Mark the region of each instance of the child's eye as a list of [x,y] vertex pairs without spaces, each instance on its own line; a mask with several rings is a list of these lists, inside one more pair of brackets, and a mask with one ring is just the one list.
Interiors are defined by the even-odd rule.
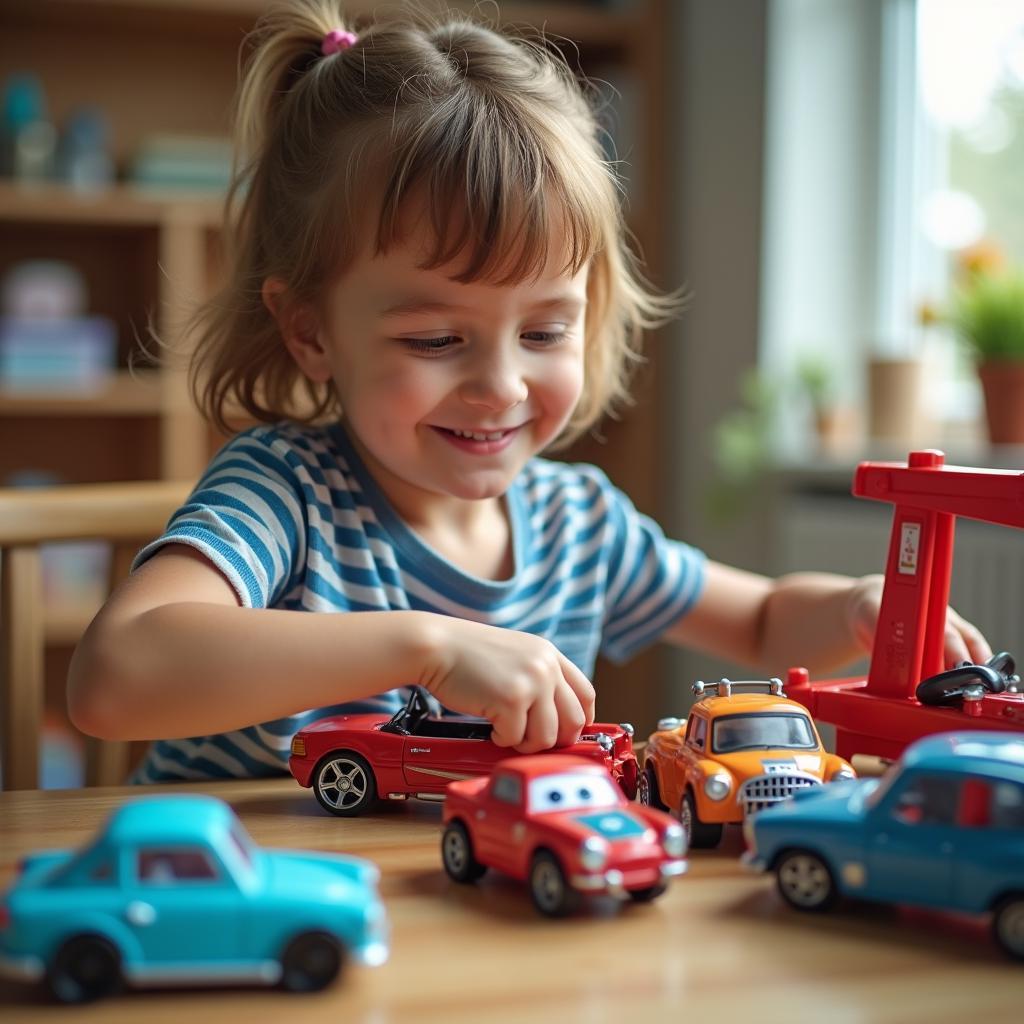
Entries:
[[455,336],[439,336],[441,337],[418,338],[414,337],[401,339],[406,346],[416,352],[428,354],[436,354],[447,350],[458,342],[459,338]]
[[523,333],[522,337],[533,344],[543,347],[555,345],[565,337],[565,332],[528,331]]

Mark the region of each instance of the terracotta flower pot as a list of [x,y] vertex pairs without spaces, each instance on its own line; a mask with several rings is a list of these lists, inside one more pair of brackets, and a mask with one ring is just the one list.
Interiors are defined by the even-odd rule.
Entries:
[[1024,360],[991,360],[978,364],[978,372],[984,395],[989,437],[992,444],[1024,444]]

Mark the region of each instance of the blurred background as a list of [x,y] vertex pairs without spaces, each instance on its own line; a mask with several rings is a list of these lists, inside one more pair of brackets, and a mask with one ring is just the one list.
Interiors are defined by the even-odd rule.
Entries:
[[[1024,326],[1024,0],[526,0],[471,6],[506,23],[541,25],[596,89],[609,155],[622,162],[630,223],[657,285],[691,294],[684,317],[650,338],[633,406],[567,455],[596,462],[671,534],[704,548],[711,557],[772,574],[808,567],[862,574],[884,568],[891,508],[848,496],[854,468],[861,459],[904,459],[912,448],[939,447],[961,466],[1024,467]],[[190,407],[180,361],[153,362],[150,327],[172,348],[190,304],[208,293],[220,275],[219,200],[229,172],[228,117],[241,38],[267,5],[251,0],[0,0],[0,486],[196,477],[220,441]],[[101,545],[54,546],[44,555],[49,706],[46,783],[67,786],[80,777],[80,742],[63,719],[63,682],[70,650],[103,596],[109,555]],[[965,521],[958,529],[952,600],[987,632],[995,648],[1014,648],[1024,580],[1024,548],[1016,531]],[[632,719],[643,737],[660,715],[683,713],[693,679],[749,676],[751,671],[686,652],[656,650],[625,666],[599,666],[599,714],[606,720]],[[373,0],[354,0],[347,8],[357,20],[373,16]]]

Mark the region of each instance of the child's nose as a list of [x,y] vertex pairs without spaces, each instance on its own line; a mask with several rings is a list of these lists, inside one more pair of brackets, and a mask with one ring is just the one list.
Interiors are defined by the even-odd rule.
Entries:
[[528,387],[519,368],[513,360],[490,360],[486,363],[478,366],[470,378],[464,382],[460,390],[462,399],[470,404],[501,412],[524,402],[528,394]]

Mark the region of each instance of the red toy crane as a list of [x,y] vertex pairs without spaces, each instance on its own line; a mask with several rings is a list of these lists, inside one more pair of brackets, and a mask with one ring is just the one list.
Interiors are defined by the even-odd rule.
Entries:
[[[911,453],[907,463],[863,462],[856,468],[853,495],[892,503],[895,508],[880,612],[867,680],[809,681],[805,668],[789,670],[785,694],[805,705],[814,717],[837,726],[837,754],[848,760],[857,752],[895,760],[910,742],[928,734],[966,729],[985,729],[1024,732],[1024,693],[991,691],[983,685],[959,687],[949,707],[924,704],[916,697],[918,685],[931,676],[941,683],[950,673],[943,673],[945,613],[949,597],[956,516],[1020,528],[1024,527],[1024,472],[945,466],[943,452],[926,450]],[[976,676],[999,679],[999,673],[979,665]]]

